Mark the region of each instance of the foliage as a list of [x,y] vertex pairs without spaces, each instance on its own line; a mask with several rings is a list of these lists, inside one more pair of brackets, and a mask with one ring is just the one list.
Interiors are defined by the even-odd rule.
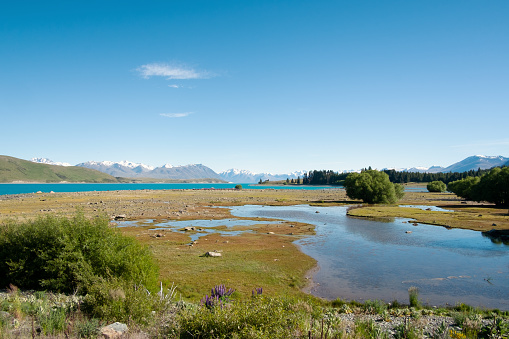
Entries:
[[90,287],[88,293],[84,299],[83,308],[86,313],[93,317],[103,319],[112,322],[116,321],[123,322],[134,321],[140,324],[147,325],[153,321],[158,313],[165,312],[173,300],[173,295],[171,290],[165,294],[163,290],[156,294],[150,292],[142,285],[137,285],[118,279],[111,279],[107,281],[103,279],[100,279]]
[[491,170],[480,178],[468,177],[464,179],[452,182],[448,186],[448,190],[463,198],[470,200],[491,202],[500,206],[507,206],[509,203],[509,167],[499,168],[498,167]]
[[133,239],[123,236],[115,230],[109,227],[107,218],[103,217],[88,220],[82,213],[78,213],[72,218],[52,216],[41,217],[35,220],[22,223],[10,221],[0,226],[0,287],[5,287],[12,283],[22,289],[47,290],[61,292],[73,292],[78,290],[85,294],[95,282],[104,278],[114,277],[127,281],[152,285],[156,282],[158,270],[148,249],[141,246]]
[[488,170],[481,170],[480,168],[476,170],[471,170],[464,172],[445,172],[433,173],[411,172],[391,170],[384,170],[384,172],[388,174],[391,182],[398,183],[403,183],[414,182],[419,183],[437,181],[441,181],[447,184],[453,181],[460,180],[470,176],[471,177],[479,177],[490,171]]
[[445,183],[441,181],[433,181],[427,184],[427,190],[430,192],[442,192],[446,191],[447,187]]
[[360,199],[367,203],[375,204],[379,203],[392,204],[394,203],[403,196],[403,187],[400,185],[391,183],[387,174],[376,170],[366,170],[359,173],[350,173],[345,180],[345,186],[347,195],[353,199]]
[[237,184],[235,187],[235,189],[240,190],[244,189],[243,188],[241,184]]
[[228,303],[230,300],[230,298],[235,291],[234,289],[226,289],[225,285],[216,285],[211,291],[210,298],[207,294],[201,301],[201,304],[205,306],[210,309],[216,306],[223,307],[223,303]]
[[313,335],[318,334],[322,331],[331,334],[337,333],[337,323],[334,316],[325,314],[319,306],[305,302],[283,297],[274,298],[258,295],[246,301],[234,301],[226,307],[215,307],[211,309],[203,306],[193,309],[187,309],[180,313],[180,326],[179,333],[181,338],[287,338],[302,337],[310,331]]
[[408,289],[409,297],[409,301],[410,307],[420,307],[419,296],[419,290],[417,287],[413,286],[412,286]]
[[464,198],[468,200],[473,200],[476,195],[474,189],[480,181],[480,177],[468,177],[463,179],[451,182],[447,186],[447,190],[454,193],[458,196]]

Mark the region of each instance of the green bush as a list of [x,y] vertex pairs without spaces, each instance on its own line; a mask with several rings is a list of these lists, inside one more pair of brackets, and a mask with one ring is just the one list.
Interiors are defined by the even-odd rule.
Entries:
[[139,285],[113,278],[108,280],[100,279],[89,288],[88,293],[85,297],[83,308],[86,314],[90,316],[111,322],[127,322],[134,321],[139,324],[148,325],[167,307],[171,306],[173,301],[158,294],[149,292],[143,285]]
[[444,182],[440,181],[433,181],[427,184],[427,190],[430,192],[445,192],[447,188],[446,184]]
[[235,189],[240,190],[244,189],[243,188],[241,184],[237,184],[235,187]]
[[393,204],[403,197],[404,193],[404,189],[402,185],[391,183],[387,174],[376,170],[366,170],[359,173],[350,173],[345,180],[345,188],[348,196],[353,199],[360,199],[367,203],[374,204]]
[[144,284],[148,286],[155,285],[158,275],[158,270],[148,249],[140,245],[134,239],[123,236],[117,230],[110,228],[106,216],[88,220],[82,213],[78,213],[72,218],[48,216],[21,223],[10,221],[0,226],[0,289],[12,284],[22,289],[45,290],[68,293],[78,291],[84,294],[98,279],[115,277],[123,280]]
[[201,306],[195,309],[188,309],[180,313],[179,338],[287,338],[304,337],[310,330],[312,334],[319,334],[321,321],[324,320],[324,333],[335,334],[337,330],[334,316],[325,315],[320,307],[311,305],[309,303],[281,297],[276,299],[259,295],[247,301],[234,301],[226,307],[215,307],[211,309]]

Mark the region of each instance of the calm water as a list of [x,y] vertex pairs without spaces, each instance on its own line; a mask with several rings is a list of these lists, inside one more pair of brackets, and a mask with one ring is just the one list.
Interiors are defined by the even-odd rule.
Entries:
[[461,302],[477,306],[509,310],[509,246],[484,236],[479,232],[455,229],[448,230],[441,227],[420,224],[416,227],[400,218],[392,222],[380,222],[346,217],[347,207],[311,207],[306,205],[286,207],[241,206],[232,208],[232,214],[241,217],[267,217],[316,224],[317,235],[296,241],[302,251],[318,261],[319,269],[312,278],[317,285],[311,290],[312,294],[329,299],[341,298],[346,299],[381,299],[387,301],[397,300],[408,304],[408,288],[415,285],[419,288],[421,301],[433,305],[454,304]]
[[[40,191],[43,192],[76,192],[99,191],[134,190],[142,190],[187,189],[232,189],[239,183],[216,183],[212,184],[172,183],[107,183],[103,184],[87,183],[54,183],[30,184],[0,184],[0,195],[14,194],[33,193]],[[339,186],[279,186],[259,185],[246,183],[242,183],[243,188],[256,189],[303,189],[308,190],[331,189],[339,189]]]

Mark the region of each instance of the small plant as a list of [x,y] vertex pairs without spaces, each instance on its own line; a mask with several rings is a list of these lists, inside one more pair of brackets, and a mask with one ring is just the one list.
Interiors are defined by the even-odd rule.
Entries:
[[99,334],[99,330],[100,324],[98,319],[94,318],[88,320],[87,319],[83,319],[75,323],[74,328],[75,333],[76,337],[81,338],[88,338],[95,337]]
[[372,301],[371,300],[367,300],[364,304],[364,309],[365,307],[366,312],[373,314],[381,314],[385,311],[387,310],[387,306],[384,302],[380,300],[376,300]]
[[236,291],[231,288],[227,290],[224,284],[220,285],[216,285],[211,291],[210,298],[207,294],[201,301],[201,304],[205,306],[210,309],[211,309],[217,306],[223,307],[223,303],[230,301],[230,296]]
[[258,295],[262,295],[263,291],[263,288],[259,287],[261,288],[255,288],[252,292],[252,296],[254,297]]
[[237,184],[235,187],[236,190],[242,190],[243,188],[241,184]]
[[419,290],[417,287],[413,286],[411,286],[408,290],[409,295],[409,299],[410,307],[420,308],[420,303],[418,298],[419,296]]
[[359,321],[355,323],[355,333],[359,335],[363,338],[381,339],[388,338],[389,338],[389,336],[387,332],[383,331],[380,327],[375,324],[373,320],[368,320],[370,321]]

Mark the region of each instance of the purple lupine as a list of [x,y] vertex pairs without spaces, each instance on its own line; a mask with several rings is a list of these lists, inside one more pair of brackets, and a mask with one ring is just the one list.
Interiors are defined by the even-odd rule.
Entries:
[[221,308],[223,307],[223,301],[229,302],[229,297],[236,291],[233,289],[226,289],[225,285],[216,285],[211,291],[211,296],[206,295],[201,301],[201,304],[205,306],[210,309],[217,305]]
[[264,290],[260,287],[261,288],[256,288],[253,290],[252,291],[252,296],[254,297],[256,295],[262,295],[263,291]]

